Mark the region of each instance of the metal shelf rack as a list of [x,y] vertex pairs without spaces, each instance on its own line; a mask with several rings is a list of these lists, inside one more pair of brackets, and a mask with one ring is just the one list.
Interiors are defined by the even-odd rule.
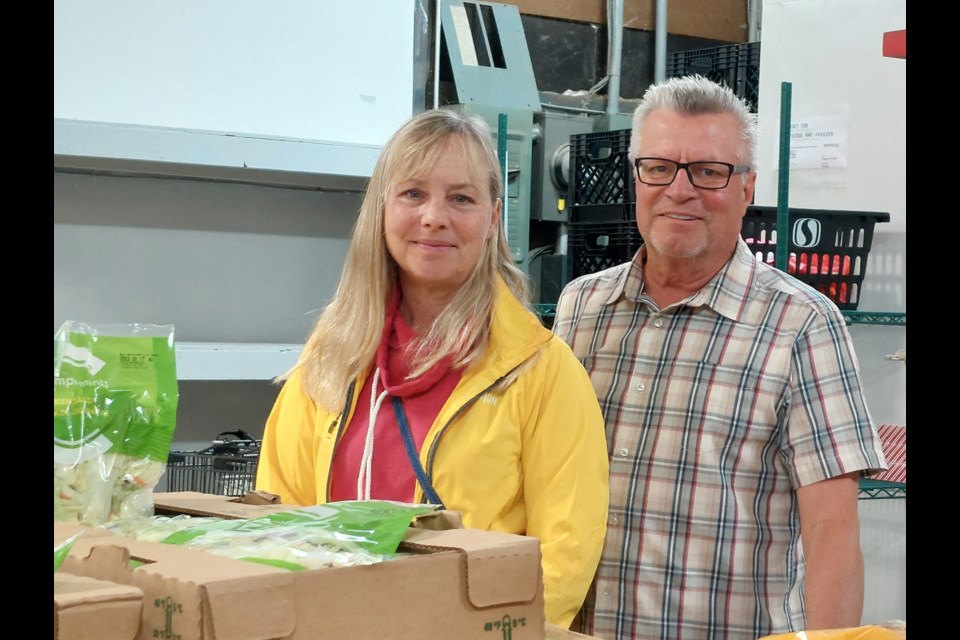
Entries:
[[870,324],[875,325],[902,326],[906,326],[906,313],[896,312],[847,311],[841,311],[848,325],[853,324]]
[[[894,312],[848,311],[841,311],[842,314],[848,325],[855,324],[865,324],[895,326],[906,326],[906,313]],[[546,304],[542,303],[533,305],[534,312],[543,320],[552,319],[556,313],[556,304]]]
[[861,478],[859,486],[859,499],[906,499],[906,483],[900,483],[888,481],[876,480],[868,478]]

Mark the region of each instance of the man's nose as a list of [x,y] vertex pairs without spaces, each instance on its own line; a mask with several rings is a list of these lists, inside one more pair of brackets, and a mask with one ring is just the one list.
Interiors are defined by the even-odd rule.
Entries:
[[678,168],[677,174],[671,184],[667,186],[667,191],[672,194],[677,194],[688,195],[696,193],[696,189],[692,183],[690,174],[686,168]]

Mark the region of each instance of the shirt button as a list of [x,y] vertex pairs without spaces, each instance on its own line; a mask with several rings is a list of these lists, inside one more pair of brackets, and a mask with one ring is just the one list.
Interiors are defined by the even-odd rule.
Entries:
[[609,521],[609,523],[614,525],[618,524],[618,520],[616,516],[610,516]]
[[627,448],[624,448],[620,450],[619,455],[622,457],[627,457],[629,452]]
[[646,388],[644,383],[638,383],[635,388],[639,391],[644,391],[645,389]]
[[663,323],[663,319],[658,318],[654,320],[654,326],[658,328],[662,327]]
[[610,594],[610,588],[605,586],[606,587],[603,587],[602,591],[605,596],[609,596]]

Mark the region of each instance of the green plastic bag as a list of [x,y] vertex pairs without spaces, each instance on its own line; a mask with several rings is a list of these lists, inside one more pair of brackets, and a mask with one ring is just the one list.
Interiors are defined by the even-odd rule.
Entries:
[[389,501],[370,500],[335,502],[275,513],[249,520],[183,516],[116,520],[106,524],[102,528],[140,540],[198,548],[216,554],[293,570],[349,566],[376,563],[393,557],[413,519],[437,509],[437,505],[412,504]]
[[153,491],[164,471],[175,429],[178,400],[173,327],[168,325],[98,325],[67,321],[54,336],[54,519],[98,525],[116,518],[153,515]]
[[69,553],[73,545],[82,534],[82,532],[77,532],[65,540],[54,547],[54,572],[58,571],[65,558]]

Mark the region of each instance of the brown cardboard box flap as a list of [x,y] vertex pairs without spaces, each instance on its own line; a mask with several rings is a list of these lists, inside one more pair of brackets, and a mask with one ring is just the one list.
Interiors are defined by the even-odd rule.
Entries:
[[413,527],[421,529],[441,530],[456,529],[463,528],[462,512],[450,510],[438,510],[415,517]]
[[[106,576],[113,581],[129,584],[153,585],[151,591],[169,594],[168,599],[184,608],[183,615],[192,619],[194,625],[207,627],[211,638],[219,640],[259,640],[289,636],[295,629],[294,587],[291,572],[251,562],[240,561],[202,551],[165,544],[139,541],[119,536],[83,538],[78,540],[63,565],[65,570],[82,575]],[[130,565],[131,558],[141,564],[134,569]],[[190,610],[185,610],[191,602],[199,603]]]
[[54,598],[55,606],[60,609],[67,609],[72,607],[83,606],[89,603],[96,603],[112,601],[141,601],[144,593],[138,588],[113,582],[69,574],[54,573]]
[[411,530],[403,544],[413,547],[426,547],[455,549],[465,553],[467,568],[467,590],[470,603],[479,608],[512,603],[530,603],[537,597],[541,582],[539,540],[532,537],[470,529],[454,529],[445,531]]
[[[195,516],[211,516],[229,518],[254,518],[288,510],[302,508],[297,505],[281,504],[277,496],[263,492],[249,492],[240,498],[197,492],[184,491],[182,492],[161,492],[154,494],[154,506],[158,514],[183,514]],[[462,514],[458,511],[438,510],[418,516],[412,525],[418,528],[442,530],[454,528],[463,528]]]
[[[286,570],[286,579],[280,582],[273,580],[265,582],[262,575],[239,580],[232,578],[205,585],[206,600],[209,604],[209,616],[215,633],[213,638],[228,640],[255,640],[282,637],[292,634],[296,626],[295,598],[292,578]],[[256,618],[256,625],[251,625],[249,616]],[[246,611],[247,615],[237,614]]]
[[[674,0],[670,5],[667,15],[667,33],[732,42],[747,42],[747,4],[737,0],[713,0],[707,3],[700,0]],[[516,5],[521,14],[544,16],[563,20],[604,24],[611,22],[607,10],[610,5],[602,0],[506,0],[507,4]],[[652,0],[625,0],[622,4],[623,28],[652,31],[656,28],[656,2]]]
[[251,497],[246,501],[242,498],[234,498],[225,496],[195,492],[159,492],[154,495],[154,507],[157,514],[166,514],[171,513],[198,516],[217,516],[227,518],[255,518],[279,512],[298,508],[295,506],[261,500],[256,500]]
[[100,528],[86,526],[76,522],[62,522],[54,521],[54,547],[72,537],[75,533],[80,533],[83,538],[110,536],[115,535],[111,532]]
[[132,586],[60,572],[54,574],[54,640],[133,640],[139,636],[140,622],[144,595],[141,589]]

